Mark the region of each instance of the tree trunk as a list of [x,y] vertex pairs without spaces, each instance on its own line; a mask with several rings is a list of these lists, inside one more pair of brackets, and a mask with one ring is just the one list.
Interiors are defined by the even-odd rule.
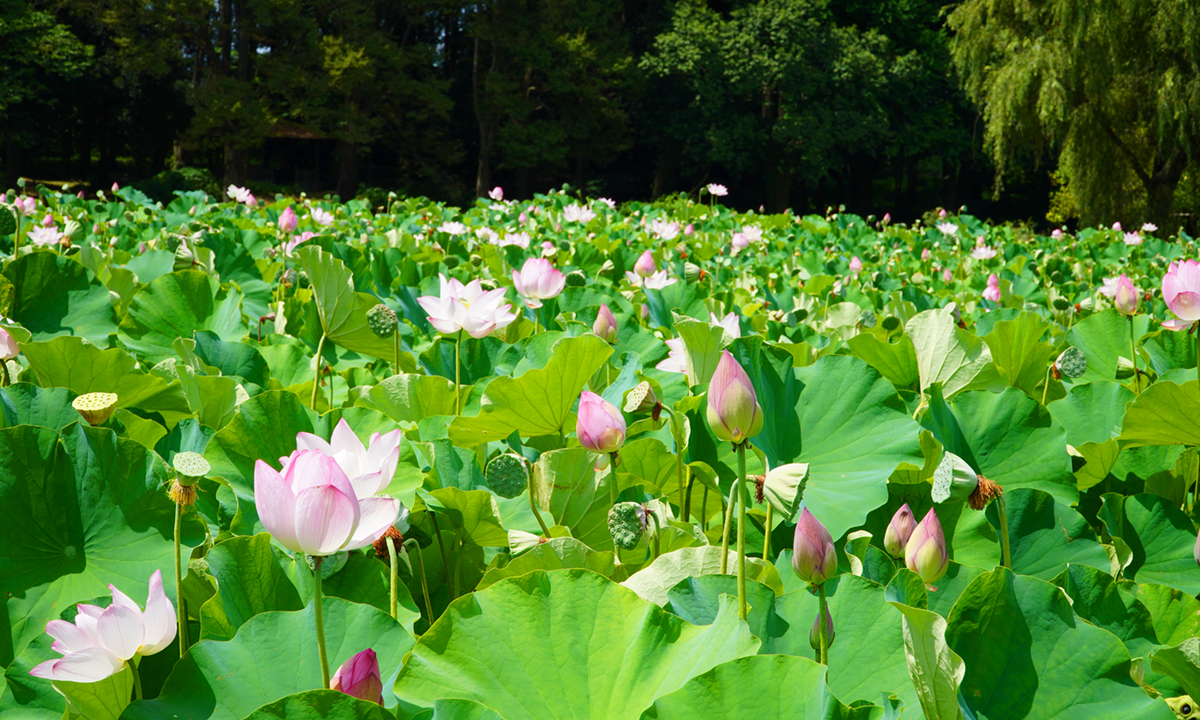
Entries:
[[235,147],[232,143],[226,142],[224,146],[224,170],[223,185],[231,185],[245,186],[248,174],[248,151],[244,149]]
[[1173,214],[1175,193],[1187,163],[1184,154],[1180,151],[1175,151],[1163,161],[1156,159],[1154,172],[1144,184],[1147,195],[1147,214],[1149,221],[1158,227],[1162,237],[1178,232],[1180,224]]
[[491,66],[486,72],[481,68],[480,41],[477,37],[474,42],[474,51],[472,71],[472,94],[473,108],[477,121],[480,138],[480,144],[475,185],[475,193],[477,197],[484,197],[491,188],[491,159],[498,119],[488,106],[486,96],[486,85],[491,74],[496,71],[498,59],[497,50],[493,44]]
[[773,213],[780,213],[789,207],[791,188],[795,173],[783,172],[772,166],[768,175],[768,192],[767,211]]
[[359,165],[358,150],[357,142],[337,141],[337,153],[339,160],[339,172],[337,188],[337,193],[343,203],[354,198],[357,193]]

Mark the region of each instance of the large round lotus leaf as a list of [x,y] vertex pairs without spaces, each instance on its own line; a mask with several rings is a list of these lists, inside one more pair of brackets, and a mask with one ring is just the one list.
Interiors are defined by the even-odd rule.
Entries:
[[392,720],[394,716],[375,703],[361,700],[336,690],[313,690],[288,696],[264,706],[247,716],[244,720]]
[[696,627],[643,600],[630,591],[590,571],[575,569],[546,572],[539,571],[497,583],[485,590],[456,599],[417,644],[394,685],[399,699],[429,708],[439,699],[459,698],[481,702],[508,720],[563,717],[607,719],[636,718],[656,699],[683,686],[690,679],[727,660],[754,654],[759,644],[736,615],[736,606],[728,601],[716,621],[708,627]]
[[25,424],[37,425],[59,431],[71,423],[79,421],[79,413],[72,408],[73,393],[66,388],[43,388],[23,382],[0,389],[0,426],[12,426]]
[[1200,592],[1200,571],[1192,554],[1197,539],[1194,527],[1190,520],[1182,511],[1160,496],[1145,493],[1127,497],[1112,493],[1103,496],[1104,503],[1099,516],[1112,536],[1121,538],[1132,550],[1133,558],[1125,573],[1126,577],[1142,583],[1153,583],[1176,588],[1194,596]]
[[115,313],[109,292],[83,264],[52,252],[36,251],[8,263],[3,273],[15,288],[11,312],[12,320],[18,322],[33,334],[33,340],[44,341],[58,336],[75,335],[101,347],[108,347],[110,335],[117,331]]
[[922,418],[922,424],[933,433],[946,449],[964,459],[979,473],[1008,490],[1024,487],[1047,491],[1059,502],[1072,506],[1078,498],[1071,460],[1066,450],[1065,431],[1038,402],[1019,390],[1010,387],[999,393],[981,390],[963,392],[949,402],[943,400],[935,388],[930,394],[929,410]]
[[1076,617],[1063,590],[1040,579],[1016,575],[1002,567],[978,577],[961,595],[949,617],[946,638],[951,648],[965,661],[967,670],[959,692],[969,710],[992,720],[1063,720],[1074,718],[1093,720],[1101,708],[1104,717],[1138,720],[1169,720],[1175,716],[1161,699],[1151,699],[1130,677],[1131,661],[1128,651],[1117,637]]
[[[33,637],[43,632],[46,623],[72,604],[107,594],[110,582],[135,599],[145,600],[151,574],[157,569],[170,578],[174,567],[173,537],[174,507],[164,491],[170,476],[164,462],[137,442],[118,438],[111,430],[75,424],[65,427],[61,437],[50,429],[24,425],[0,430],[0,506],[5,512],[0,528],[0,577],[8,594],[6,631],[11,633],[11,645],[0,643],[0,662],[7,664]],[[190,516],[183,526],[184,555],[203,541],[203,525]],[[167,595],[174,595],[173,583],[167,583]]]
[[1135,447],[1147,445],[1178,445],[1193,446],[1200,445],[1200,390],[1196,381],[1179,384],[1163,381],[1151,385],[1127,408],[1119,440],[1122,447]]
[[197,330],[213,331],[222,341],[239,342],[247,333],[241,309],[242,293],[235,288],[225,288],[214,278],[197,270],[185,270],[168,274],[156,279],[135,295],[122,322],[119,337],[126,347],[153,363],[176,355],[174,343],[177,338],[190,339]]
[[[1109,309],[1085,318],[1076,324],[1067,335],[1067,343],[1082,350],[1087,358],[1087,370],[1077,383],[1083,383],[1101,380],[1116,381],[1119,357],[1129,358],[1131,346],[1130,321],[1114,309]],[[1134,332],[1138,338],[1142,337],[1150,327],[1150,317],[1143,314],[1133,317]]]
[[1072,610],[1079,616],[1095,625],[1111,632],[1123,641],[1133,657],[1145,657],[1158,643],[1151,614],[1145,606],[1131,595],[1122,590],[1112,576],[1096,569],[1080,565],[1071,565],[1051,581],[1072,598]]
[[[223,642],[203,640],[190,647],[187,656],[178,663],[157,699],[133,702],[125,713],[122,720],[159,720],[163,718],[208,718],[212,720],[240,720],[264,705],[298,692],[321,688],[321,677],[315,630],[314,606],[310,605],[302,611],[258,613],[239,628],[233,639]],[[384,612],[369,606],[356,604],[337,598],[324,598],[323,619],[330,672],[368,646],[377,653],[382,678],[391,678],[414,643],[412,636]],[[386,682],[384,690],[385,703],[395,703]]]
[[[837,697],[848,704],[857,700],[878,701],[882,694],[898,696],[907,708],[919,707],[919,701],[909,678],[902,631],[901,615],[887,601],[884,586],[858,576],[843,574],[826,582],[827,604],[835,629],[835,639],[829,650],[829,686]],[[804,590],[787,593],[776,600],[776,614],[791,626],[786,633],[774,641],[770,652],[811,657],[813,652],[809,643],[809,633],[818,611],[818,598],[814,592]]]
[[1076,447],[1088,442],[1100,443],[1120,435],[1127,403],[1136,397],[1130,390],[1116,382],[1101,381],[1072,387],[1065,398],[1048,404],[1050,413],[1066,430],[1066,442]]
[[804,386],[796,406],[800,421],[801,450],[795,461],[808,463],[808,480],[801,508],[807,507],[828,529],[834,538],[840,538],[846,531],[863,523],[871,510],[888,500],[887,479],[901,462],[919,466],[925,463],[919,443],[919,428],[890,383],[861,359],[845,356],[825,356],[810,366],[799,368],[794,372]]
[[659,699],[644,717],[666,720],[695,720],[699,718],[729,720],[760,720],[764,718],[784,718],[800,720],[838,720],[859,716],[833,696],[824,680],[825,667],[807,658],[782,655],[758,655],[729,661],[692,680],[680,689]]

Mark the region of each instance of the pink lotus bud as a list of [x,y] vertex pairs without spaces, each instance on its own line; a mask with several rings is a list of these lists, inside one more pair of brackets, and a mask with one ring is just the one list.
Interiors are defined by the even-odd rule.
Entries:
[[749,239],[744,233],[739,232],[733,234],[731,244],[731,255],[736,255],[741,251],[749,247],[750,243]]
[[943,282],[948,284],[953,282],[954,276],[950,269],[946,268],[943,273]]
[[554,267],[548,259],[528,258],[520,271],[514,270],[513,275],[514,286],[519,294],[526,299],[526,304],[532,308],[539,308],[542,304],[542,300],[554,298],[561,294],[565,286],[566,276]]
[[0,327],[0,360],[7,360],[15,357],[19,354],[19,350],[16,340],[4,329]]
[[490,190],[488,193],[489,198],[493,200],[498,202],[503,200],[504,194],[502,189],[499,185]]
[[1052,239],[1058,240],[1062,238],[1063,234],[1062,230],[1056,227],[1051,234]]
[[258,203],[257,200],[253,194],[248,194],[245,203],[249,208],[256,208]]
[[544,241],[541,246],[544,255],[549,254],[556,254],[557,249],[553,243],[549,241]]
[[6,193],[0,193],[0,203],[7,203]]
[[690,236],[694,235],[695,231],[693,225],[690,223],[685,227],[684,232],[685,236]]
[[278,219],[278,227],[281,232],[288,233],[294,232],[297,228],[298,224],[298,218],[290,205],[281,214]]
[[905,547],[916,525],[915,518],[908,504],[906,502],[894,515],[889,524],[884,536],[884,546],[888,553],[895,557],[903,557]]
[[940,209],[939,212],[939,218],[943,219],[947,217],[947,213],[945,209]]
[[111,187],[111,192],[115,193],[119,191],[120,187],[118,182],[114,181]]
[[597,314],[596,320],[593,325],[593,333],[610,344],[616,344],[618,329],[617,321],[607,304],[602,304]]
[[634,272],[640,277],[644,278],[652,276],[657,271],[657,267],[651,251],[647,250],[639,257],[634,266]]
[[995,273],[991,273],[987,280],[987,287],[999,287],[999,281],[998,277]]
[[890,213],[885,213],[885,214],[882,219],[882,224],[886,226],[886,225],[890,224],[891,220]]
[[581,445],[592,452],[603,453],[611,453],[616,451],[624,444],[626,429],[626,422],[620,411],[597,394],[589,391],[585,391],[581,394],[577,416],[576,433]]
[[849,264],[849,268],[852,273],[856,275],[862,271],[863,265],[861,259],[856,256],[853,256]]
[[102,231],[101,225],[97,223],[93,225],[92,232],[93,235],[100,235]]
[[355,655],[340,666],[332,678],[330,688],[362,700],[383,705],[382,692],[383,687],[377,657],[373,650],[368,648]]
[[1119,221],[1115,222],[1114,222],[1112,226],[1112,230],[1120,232],[1121,230],[1122,232],[1122,227],[1121,223]]
[[924,248],[921,254],[921,261],[929,261],[931,257],[931,252],[929,248]]
[[24,200],[24,211],[27,216],[31,215],[36,209],[37,203],[35,198],[31,197],[25,197]]
[[760,433],[763,423],[763,411],[757,401],[754,387],[745,371],[728,351],[724,350],[709,384],[707,395],[707,421],[714,434],[721,440],[728,440],[737,445]]
[[55,226],[55,222],[53,216],[49,213],[44,216],[42,222],[42,226],[47,228],[51,228]]
[[[810,630],[810,646],[816,651],[820,652],[820,610],[817,615]],[[826,633],[826,648],[831,647],[835,636],[833,621],[827,605],[825,609]]]
[[525,212],[521,212],[518,217],[518,220],[519,224],[523,224],[527,221],[527,217]]
[[999,303],[1002,297],[1002,294],[999,287],[995,285],[988,285],[982,293],[982,298],[989,301]]
[[804,507],[796,527],[793,546],[793,568],[800,579],[810,584],[819,585],[837,573],[837,560],[832,538],[826,527],[814,517],[808,509]]
[[85,198],[83,191],[79,191],[76,197],[81,200]]
[[1131,316],[1137,312],[1140,299],[1139,293],[1130,280],[1123,272],[1118,279],[1114,300],[1114,304],[1116,308],[1122,315]]
[[907,568],[920,576],[928,587],[945,575],[949,559],[942,527],[936,515],[935,511],[931,508],[923,520],[914,530],[905,547],[905,561]]
[[650,313],[649,308],[647,304],[643,303],[641,307],[640,313],[642,320],[646,320],[650,317]]

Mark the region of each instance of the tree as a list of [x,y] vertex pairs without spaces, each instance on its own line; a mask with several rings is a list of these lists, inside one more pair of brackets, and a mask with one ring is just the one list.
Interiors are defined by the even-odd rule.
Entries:
[[997,165],[997,190],[1023,167],[1053,156],[1076,212],[1085,224],[1148,219],[1165,230],[1179,225],[1171,218],[1175,193],[1184,172],[1195,165],[1200,144],[1200,6],[1192,0],[1049,0],[1033,3],[1022,0],[967,0],[949,16],[953,56],[970,97],[983,108],[986,147]]

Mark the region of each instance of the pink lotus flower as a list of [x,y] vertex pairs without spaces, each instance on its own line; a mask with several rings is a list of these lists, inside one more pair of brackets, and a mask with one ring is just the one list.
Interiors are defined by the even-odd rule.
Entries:
[[675,239],[678,235],[680,231],[680,227],[677,223],[656,219],[649,224],[649,230],[660,239],[668,241]]
[[931,257],[931,250],[928,248],[922,249],[921,258],[922,261],[929,261]]
[[1126,245],[1133,246],[1141,245],[1143,243],[1144,239],[1138,232],[1127,232],[1123,234],[1123,241]]
[[989,284],[982,293],[983,299],[998,303],[1001,299],[1002,295],[1000,287]]
[[958,230],[958,226],[954,223],[946,222],[937,224],[937,229],[947,236],[952,236],[956,234]]
[[732,338],[736,339],[741,337],[740,325],[736,314],[732,312],[728,313],[722,318],[718,318],[715,314],[710,312],[710,323],[721,326]]
[[618,332],[618,325],[615,316],[610,309],[607,304],[602,304],[598,312],[592,328],[594,334],[603,339],[610,344],[615,344]]
[[1114,222],[1112,226],[1112,230],[1120,232],[1122,231],[1122,226],[1120,222],[1118,221],[1119,222]]
[[890,224],[891,220],[890,213],[885,213],[885,214],[882,219],[882,224],[885,226]]
[[609,454],[615,452],[623,445],[627,428],[625,420],[619,409],[595,393],[589,391],[585,391],[581,394],[577,416],[576,433],[581,445],[588,450],[603,455],[595,467],[598,471],[608,466]]
[[731,256],[735,256],[750,246],[750,242],[746,235],[740,232],[738,232],[733,234],[731,242]]
[[1063,230],[1056,228],[1051,232],[1051,238],[1057,240],[1061,239],[1063,236]]
[[120,186],[118,182],[114,181],[111,187],[112,192],[115,193],[119,191],[120,190]]
[[482,242],[490,244],[495,244],[499,240],[499,236],[497,232],[489,227],[484,226],[475,229],[475,236]]
[[944,209],[939,209],[939,218],[943,219],[947,217],[947,211]]
[[863,268],[863,264],[860,258],[856,256],[853,256],[849,264],[849,268],[852,273],[856,275],[860,273]]
[[563,217],[566,222],[577,222],[583,224],[587,224],[595,217],[595,213],[590,209],[577,204],[572,204],[567,206],[563,210]]
[[331,212],[318,208],[313,208],[311,212],[311,218],[318,226],[327,227],[333,224],[335,219],[333,214]]
[[298,224],[298,219],[292,207],[288,206],[281,214],[278,220],[277,225],[280,231],[284,233],[290,233],[296,231]]
[[383,686],[377,657],[372,649],[366,649],[353,656],[339,667],[331,680],[331,689],[370,702],[383,706],[382,690]]
[[227,195],[238,203],[246,203],[251,196],[250,191],[246,188],[237,186],[231,184],[227,189]]
[[[374,432],[366,445],[361,442],[347,421],[343,417],[335,427],[328,442],[313,433],[302,432],[297,434],[297,450],[317,450],[332,458],[347,476],[360,502],[360,508],[367,498],[372,498],[384,490],[391,482],[397,469],[400,451],[399,447],[403,437],[402,431],[397,429],[384,434]],[[287,459],[283,458],[280,463],[286,463]]]
[[290,258],[296,248],[303,243],[317,236],[315,232],[307,231],[292,239],[287,241],[282,244],[284,256]]
[[253,194],[249,194],[247,198],[245,203],[248,208],[256,208],[258,204],[257,200]]
[[332,457],[315,450],[297,450],[288,460],[281,475],[260,459],[255,464],[254,501],[262,524],[278,543],[289,550],[313,556],[327,556],[346,548],[358,530],[361,517],[358,498],[347,476]]
[[557,254],[557,249],[553,242],[547,241],[543,241],[542,245],[541,245],[543,257],[551,256]]
[[30,241],[36,245],[43,246],[49,246],[58,244],[63,237],[63,233],[53,227],[34,227],[27,235]]
[[979,238],[976,245],[971,252],[972,257],[977,260],[987,260],[996,257],[997,251],[991,246],[985,245],[983,239]]
[[496,244],[501,247],[513,245],[518,247],[524,250],[528,250],[531,240],[530,236],[527,232],[522,231],[518,232],[507,232],[504,237],[499,239]]
[[7,360],[16,357],[19,353],[19,347],[12,335],[2,328],[0,328],[0,360]]
[[1156,225],[1152,223],[1147,222],[1142,225],[1141,231],[1145,233],[1155,233],[1158,229]]
[[656,289],[660,290],[668,286],[676,283],[679,279],[669,277],[667,270],[663,269],[646,278],[640,283],[634,283],[649,289]]
[[153,655],[168,647],[176,635],[177,625],[175,609],[163,590],[161,571],[157,570],[151,575],[146,606],[144,611],[130,598],[111,584],[112,603],[107,609],[80,603],[74,623],[56,619],[47,624],[46,631],[54,640],[50,648],[65,657],[40,663],[29,672],[33,676],[52,680],[89,683],[102,680],[123,670],[133,657]]
[[53,228],[55,225],[55,220],[51,214],[47,213],[44,217],[42,221],[42,226],[48,228]]
[[794,536],[793,553],[793,567],[800,580],[818,586],[837,573],[837,560],[832,538],[826,527],[816,519],[806,507],[802,512],[797,524]]
[[498,202],[503,201],[504,195],[503,189],[499,186],[497,186],[488,192],[488,197],[494,201]]
[[1200,320],[1200,263],[1194,260],[1172,262],[1163,278],[1162,289],[1163,300],[1176,318],[1164,321],[1163,326],[1168,329],[1177,331],[1189,328]]
[[920,576],[928,587],[945,575],[949,559],[942,527],[936,515],[935,511],[931,508],[923,520],[914,530],[905,547],[905,561],[907,568]]
[[888,553],[894,557],[903,556],[905,547],[915,528],[916,524],[915,518],[909,506],[906,502],[894,515],[885,531],[884,546]]
[[1117,280],[1114,298],[1114,305],[1121,314],[1126,316],[1130,316],[1136,313],[1140,302],[1140,293],[1129,278],[1123,272]]
[[465,234],[467,229],[463,223],[455,221],[446,221],[436,229],[438,232],[442,232],[453,236],[457,236]]
[[713,183],[709,183],[706,188],[711,195],[718,197],[725,197],[728,193],[728,189],[724,185]]
[[690,222],[684,229],[684,235],[688,237],[693,236],[695,232],[694,226]]
[[943,272],[942,277],[944,283],[949,284],[953,282],[954,276],[950,269],[946,268]]
[[513,281],[518,293],[526,299],[526,304],[532,308],[540,308],[543,300],[555,298],[562,292],[565,286],[566,277],[561,271],[557,270],[549,260],[529,258],[520,271],[513,270]]
[[644,278],[649,277],[657,271],[657,267],[651,250],[646,250],[634,264],[634,273],[640,278]]
[[447,280],[444,275],[440,275],[440,296],[421,296],[417,301],[428,314],[428,321],[440,332],[452,335],[464,330],[474,338],[481,338],[507,326],[516,320],[516,315],[510,312],[511,305],[504,302],[505,291],[501,288],[484,292],[478,278],[465,285],[453,278]]
[[745,371],[728,351],[722,351],[721,357],[709,383],[707,395],[707,421],[717,439],[730,441],[737,445],[756,435],[761,431],[763,423],[763,412],[757,401],[754,387]]

